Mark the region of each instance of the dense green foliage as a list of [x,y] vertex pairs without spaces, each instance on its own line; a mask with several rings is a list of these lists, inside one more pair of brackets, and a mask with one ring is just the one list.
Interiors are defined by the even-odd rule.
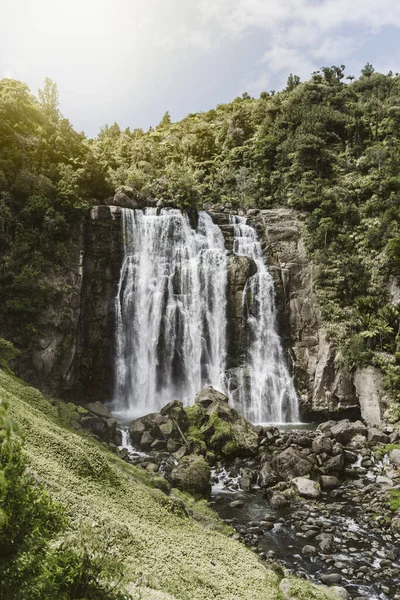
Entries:
[[105,125],[96,140],[86,141],[59,113],[56,87],[48,80],[36,100],[24,84],[10,80],[0,81],[0,254],[1,318],[12,324],[12,339],[23,347],[35,334],[43,311],[55,292],[46,273],[62,271],[76,227],[87,212],[91,197],[102,199],[119,186],[129,186],[141,205],[158,200],[163,204],[184,208],[201,207],[210,203],[239,209],[248,207],[269,208],[286,205],[303,213],[308,249],[317,266],[316,281],[319,302],[328,334],[342,351],[338,355],[347,368],[374,363],[385,372],[387,388],[395,399],[400,398],[400,313],[389,292],[400,276],[400,76],[376,73],[368,63],[358,79],[344,77],[344,66],[323,68],[305,82],[290,74],[286,89],[278,93],[263,92],[258,100],[246,94],[209,112],[192,114],[175,124],[167,112],[158,126],[146,132]]
[[109,189],[83,134],[75,132],[68,120],[63,118],[58,109],[58,96],[55,84],[48,79],[37,100],[24,83],[4,78],[0,83],[0,277],[1,298],[0,314],[12,328],[12,336],[23,344],[30,340],[34,335],[42,313],[52,296],[52,287],[46,277],[50,272],[55,273],[65,265],[72,235],[85,215],[92,197],[104,197]]
[[156,129],[145,133],[140,130],[120,130],[117,125],[104,129],[93,144],[95,154],[114,186],[131,185],[139,198],[155,197],[170,205],[200,207],[206,203],[225,204],[234,208],[288,206],[304,213],[307,247],[318,268],[316,283],[320,305],[329,335],[342,350],[340,354],[348,369],[358,365],[376,364],[385,371],[387,387],[395,398],[400,398],[400,366],[399,309],[390,302],[388,283],[397,281],[400,270],[400,75],[374,73],[372,65],[366,65],[357,81],[349,77],[350,83],[344,83],[344,67],[330,67],[314,73],[309,81],[301,83],[298,77],[290,75],[286,89],[279,93],[262,93],[260,99],[253,99],[247,94],[206,113],[192,114],[179,123],[171,123],[168,113]]
[[125,600],[129,597],[118,589],[122,576],[122,568],[110,552],[111,541],[101,541],[95,538],[87,526],[81,528],[79,535],[67,535],[63,533],[67,524],[61,506],[53,501],[45,490],[29,472],[27,455],[23,451],[22,442],[15,424],[7,415],[6,405],[0,401],[0,564],[1,598],[9,600],[52,600],[56,598],[63,600]]

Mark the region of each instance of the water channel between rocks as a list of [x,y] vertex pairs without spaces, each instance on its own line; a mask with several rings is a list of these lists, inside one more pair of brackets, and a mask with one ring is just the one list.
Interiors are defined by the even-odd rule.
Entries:
[[[252,466],[252,460],[237,460],[230,466],[220,465],[212,470],[211,506],[221,518],[235,529],[234,538],[250,547],[261,559],[275,568],[279,565],[296,575],[317,582],[331,583],[345,587],[351,597],[375,600],[396,600],[400,598],[400,557],[399,536],[394,536],[390,531],[380,527],[365,509],[365,505],[357,493],[365,485],[370,485],[384,471],[385,461],[375,461],[369,469],[362,469],[360,454],[352,467],[359,479],[349,478],[338,489],[322,493],[318,501],[297,498],[288,507],[276,508],[271,506],[266,492],[255,483],[250,491],[243,491],[240,487],[240,468]],[[146,454],[138,451],[130,444],[126,421],[121,414],[116,415],[124,431],[122,447],[127,448],[133,461],[145,459]],[[314,424],[280,426],[281,433],[316,430]]]

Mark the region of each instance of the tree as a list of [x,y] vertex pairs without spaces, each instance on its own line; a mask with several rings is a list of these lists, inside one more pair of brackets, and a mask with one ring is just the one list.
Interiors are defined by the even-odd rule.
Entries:
[[57,85],[50,78],[46,77],[43,89],[38,91],[39,100],[43,110],[47,117],[52,121],[58,121],[60,117],[59,104],[59,95]]
[[286,91],[293,91],[295,87],[297,87],[300,83],[300,77],[297,75],[293,75],[291,72],[288,78],[286,87]]
[[370,78],[375,71],[374,67],[368,62],[365,66],[361,71],[362,76],[368,78]]

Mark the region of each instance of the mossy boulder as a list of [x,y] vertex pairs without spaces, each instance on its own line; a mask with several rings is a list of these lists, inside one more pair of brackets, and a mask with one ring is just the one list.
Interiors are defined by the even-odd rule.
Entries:
[[209,465],[202,456],[194,455],[190,455],[182,458],[170,474],[172,484],[182,490],[195,495],[205,496],[209,496],[211,491],[210,478],[211,473]]

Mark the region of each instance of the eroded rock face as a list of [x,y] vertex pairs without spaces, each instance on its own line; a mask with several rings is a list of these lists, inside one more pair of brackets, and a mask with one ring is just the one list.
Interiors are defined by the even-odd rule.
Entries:
[[242,317],[243,291],[245,287],[247,279],[256,273],[256,266],[253,260],[247,257],[231,255],[228,259],[227,298],[227,317],[228,329],[227,333],[228,353],[228,362],[227,367],[232,368],[237,367],[246,362],[246,354],[249,343],[247,338],[247,334],[242,322]]

